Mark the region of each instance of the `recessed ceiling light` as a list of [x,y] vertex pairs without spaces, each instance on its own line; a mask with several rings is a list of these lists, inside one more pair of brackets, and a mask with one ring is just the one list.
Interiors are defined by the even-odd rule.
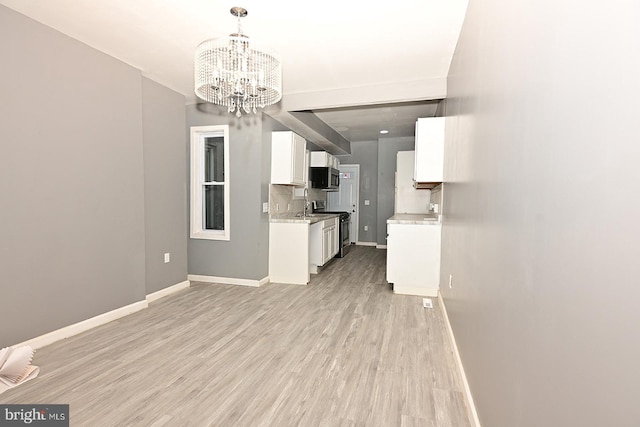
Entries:
[[387,134],[390,132],[387,130],[380,130],[380,132],[378,133],[383,134]]

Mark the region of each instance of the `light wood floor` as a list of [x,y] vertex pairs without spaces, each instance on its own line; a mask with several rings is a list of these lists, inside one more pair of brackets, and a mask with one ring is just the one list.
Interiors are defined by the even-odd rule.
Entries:
[[386,251],[357,245],[345,258],[332,261],[308,286],[269,284],[259,288],[228,285],[198,284],[151,304],[150,308],[38,350],[33,363],[41,367],[40,377],[0,395],[0,403],[70,403],[71,426],[390,426],[469,427],[465,400],[439,307],[424,310],[421,297],[394,295],[385,280]]

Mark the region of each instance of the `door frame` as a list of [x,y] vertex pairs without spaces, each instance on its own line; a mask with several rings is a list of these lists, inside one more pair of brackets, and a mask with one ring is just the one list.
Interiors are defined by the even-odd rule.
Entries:
[[339,168],[342,173],[341,167],[351,167],[355,168],[357,172],[356,177],[356,208],[357,214],[355,217],[353,222],[355,230],[350,230],[350,240],[353,244],[357,244],[359,240],[359,224],[360,206],[359,202],[360,196],[360,164],[340,164]]

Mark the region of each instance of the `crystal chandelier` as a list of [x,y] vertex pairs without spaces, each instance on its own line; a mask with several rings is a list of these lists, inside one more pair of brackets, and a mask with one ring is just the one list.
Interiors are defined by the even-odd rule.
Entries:
[[226,37],[206,40],[197,46],[195,54],[195,94],[200,98],[208,102],[227,107],[229,113],[236,112],[236,116],[240,118],[242,110],[247,113],[256,113],[256,108],[262,108],[276,103],[282,98],[282,74],[280,61],[276,54],[250,41],[248,36],[242,33],[240,22],[241,18],[247,16],[247,10],[240,7],[232,7],[230,13],[238,18],[238,31]]

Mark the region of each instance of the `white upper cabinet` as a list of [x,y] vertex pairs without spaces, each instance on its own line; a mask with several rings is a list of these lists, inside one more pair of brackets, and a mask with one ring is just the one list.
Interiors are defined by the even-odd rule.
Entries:
[[335,169],[339,169],[339,159],[325,151],[315,151],[311,152],[310,163],[310,167],[330,167]]
[[418,118],[416,125],[415,152],[414,185],[417,188],[432,188],[443,182],[444,144],[445,117],[431,117],[429,118]]
[[331,157],[332,157],[328,152],[324,151],[314,151],[310,153],[310,167],[328,167],[332,166],[332,162]]
[[305,171],[307,167],[306,160],[306,143],[305,139],[291,131],[279,131],[277,132],[272,132],[272,148],[271,171],[271,183],[289,185],[304,186],[306,181],[306,175]]

